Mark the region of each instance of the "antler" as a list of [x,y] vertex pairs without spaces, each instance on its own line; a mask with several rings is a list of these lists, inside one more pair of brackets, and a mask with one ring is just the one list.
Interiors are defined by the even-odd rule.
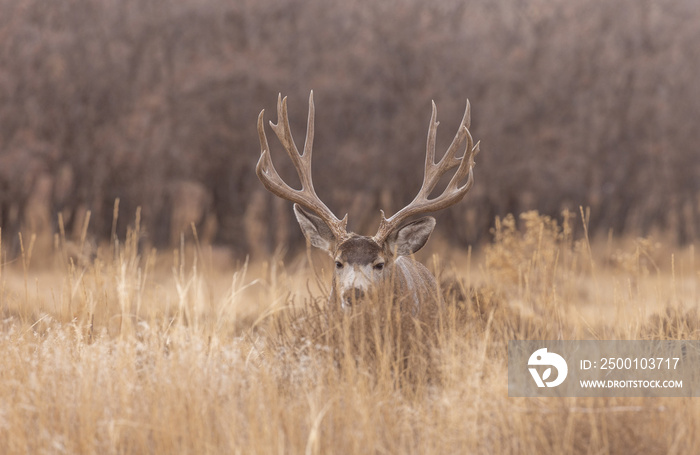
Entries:
[[257,125],[261,147],[261,155],[256,167],[256,174],[266,188],[275,195],[298,204],[318,215],[328,226],[339,241],[347,237],[347,214],[342,220],[338,219],[316,194],[313,185],[311,173],[311,163],[314,132],[314,113],[313,90],[309,98],[309,108],[306,138],[303,154],[299,154],[298,150],[293,140],[288,120],[287,103],[287,98],[278,97],[277,109],[278,123],[274,124],[270,120],[270,125],[287,152],[296,170],[301,182],[302,187],[300,191],[291,187],[280,178],[271,160],[270,151],[263,124],[264,109],[259,115]]
[[[467,99],[466,109],[458,131],[447,151],[439,162],[435,164],[435,153],[436,133],[439,122],[436,121],[437,112],[435,102],[432,103],[432,113],[427,142],[424,177],[422,187],[412,202],[392,216],[387,219],[381,210],[382,217],[378,231],[373,240],[382,243],[393,230],[409,217],[424,213],[438,211],[457,203],[463,198],[473,185],[473,176],[474,158],[479,151],[479,142],[474,146],[472,137],[468,129],[470,125],[470,104]],[[442,176],[447,172],[457,166],[459,166],[446,188],[441,195],[431,199],[427,199]],[[458,148],[466,140],[467,141],[465,153],[460,157],[455,156]],[[460,187],[460,182],[468,175],[468,181]]]

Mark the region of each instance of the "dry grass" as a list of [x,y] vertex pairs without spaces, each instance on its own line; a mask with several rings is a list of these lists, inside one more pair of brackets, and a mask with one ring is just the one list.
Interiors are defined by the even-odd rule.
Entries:
[[94,260],[77,265],[59,239],[55,258],[32,258],[28,241],[22,256],[3,265],[0,287],[0,453],[667,453],[695,453],[699,441],[700,407],[694,399],[541,399],[507,398],[506,344],[509,339],[592,339],[696,338],[700,333],[698,317],[698,271],[693,247],[673,251],[649,239],[590,242],[584,233],[576,239],[572,223],[583,223],[567,213],[560,222],[532,213],[497,221],[494,242],[475,258],[465,252],[442,255],[443,265],[437,265],[447,302],[437,329],[428,333],[397,322],[395,314],[342,316],[324,310],[324,273],[303,259],[286,267],[277,260],[256,267],[243,263],[234,270],[217,270],[205,249],[191,247],[170,254],[138,254],[135,228],[124,241],[98,249]]

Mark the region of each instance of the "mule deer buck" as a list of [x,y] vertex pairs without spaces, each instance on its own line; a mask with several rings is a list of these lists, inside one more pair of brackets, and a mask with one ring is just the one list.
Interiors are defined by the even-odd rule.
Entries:
[[[289,125],[286,98],[278,97],[277,110],[278,124],[270,124],[296,168],[301,184],[300,191],[291,187],[281,179],[273,164],[263,122],[264,110],[259,114],[257,125],[261,147],[261,155],[256,167],[257,176],[268,190],[281,198],[294,202],[294,213],[306,238],[310,244],[329,253],[335,262],[329,303],[345,309],[365,302],[378,295],[389,295],[399,299],[401,311],[414,315],[434,309],[443,302],[436,280],[425,266],[413,259],[412,255],[425,245],[435,226],[435,219],[428,216],[403,224],[406,220],[417,215],[444,209],[460,201],[473,185],[474,156],[479,152],[479,144],[474,145],[470,132],[470,106],[468,101],[459,130],[444,156],[436,164],[435,159],[436,132],[438,124],[436,120],[436,107],[433,102],[427,144],[423,185],[414,200],[388,219],[382,209],[380,225],[376,234],[370,238],[347,231],[347,215],[341,219],[337,218],[315,193],[311,171],[312,148],[314,136],[314,112],[313,93],[311,91],[305,145],[301,155],[294,143]],[[443,175],[456,167],[457,169],[442,194],[434,198],[429,197]],[[456,156],[459,148],[466,140],[466,151],[461,157]]]

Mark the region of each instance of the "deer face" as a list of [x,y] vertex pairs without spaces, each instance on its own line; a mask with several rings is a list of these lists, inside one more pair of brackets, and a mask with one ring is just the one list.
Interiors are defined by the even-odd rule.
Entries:
[[384,241],[378,243],[374,238],[352,234],[347,238],[338,240],[324,221],[295,204],[294,212],[304,234],[310,244],[327,252],[334,260],[331,300],[339,302],[342,308],[348,308],[365,300],[367,296],[376,294],[386,289],[393,277],[395,261],[398,257],[411,255],[419,250],[427,241],[435,225],[435,218],[425,217],[407,224],[391,232]]
[[362,236],[354,236],[337,246],[334,257],[333,291],[335,299],[340,301],[342,307],[347,308],[364,300],[366,296],[376,291],[378,285],[383,284],[390,275],[393,264],[392,257],[384,252],[382,247],[370,238]]

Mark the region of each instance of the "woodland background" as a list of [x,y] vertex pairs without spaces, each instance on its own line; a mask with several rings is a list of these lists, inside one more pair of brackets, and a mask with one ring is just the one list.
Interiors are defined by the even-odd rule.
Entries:
[[[291,205],[266,193],[253,171],[260,152],[255,119],[264,107],[266,120],[276,121],[275,104],[279,92],[289,97],[290,120],[298,146],[303,144],[309,93],[313,88],[316,105],[314,176],[317,192],[339,216],[349,211],[351,229],[370,235],[378,225],[380,207],[391,214],[412,199],[420,186],[431,99],[438,105],[438,149],[444,151],[456,131],[467,97],[472,103],[472,135],[483,144],[477,162],[475,187],[460,205],[439,215],[440,234],[462,245],[488,240],[495,216],[535,209],[546,216],[590,206],[590,232],[641,235],[658,232],[684,244],[700,235],[700,84],[700,2],[635,0],[471,0],[467,1],[273,0],[0,0],[0,223],[5,247],[18,250],[17,232],[36,233],[49,249],[61,215],[67,236],[79,237],[87,212],[91,213],[88,234],[97,241],[122,236],[140,206],[143,241],[160,248],[175,245],[194,220],[201,241],[229,247],[236,253],[265,256],[281,245],[302,246],[302,237],[292,218]],[[293,182],[293,169],[269,127],[267,131],[279,173]],[[115,224],[112,213],[118,197],[120,214]]]

